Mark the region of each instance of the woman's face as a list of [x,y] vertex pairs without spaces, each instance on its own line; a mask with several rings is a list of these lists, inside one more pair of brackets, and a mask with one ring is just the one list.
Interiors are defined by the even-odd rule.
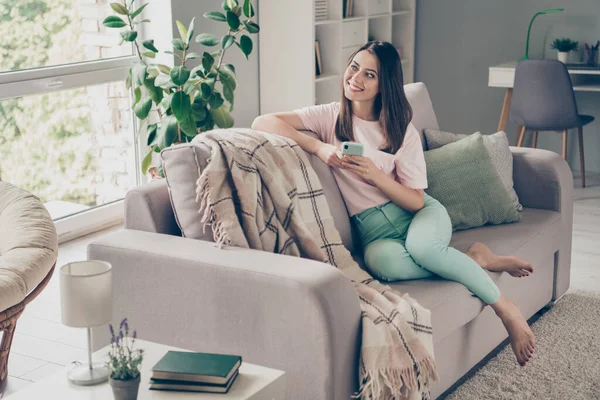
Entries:
[[366,101],[374,99],[379,93],[379,64],[376,56],[367,51],[363,50],[356,54],[344,74],[344,93],[346,98],[351,101]]

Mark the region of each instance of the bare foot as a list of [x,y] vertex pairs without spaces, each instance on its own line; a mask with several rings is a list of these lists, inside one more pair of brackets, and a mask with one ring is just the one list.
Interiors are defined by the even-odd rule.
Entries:
[[517,257],[511,256],[497,256],[483,243],[478,242],[470,246],[466,253],[470,257],[476,261],[482,268],[492,271],[504,271],[515,277],[524,277],[533,272],[533,266],[532,265]]
[[492,305],[492,306],[502,321],[509,334],[512,349],[520,366],[524,366],[530,359],[535,350],[535,336],[515,303],[502,296],[500,300]]

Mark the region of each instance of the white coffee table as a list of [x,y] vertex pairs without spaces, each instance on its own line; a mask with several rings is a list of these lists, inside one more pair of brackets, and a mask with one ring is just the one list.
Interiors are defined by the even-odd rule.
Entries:
[[[250,400],[276,400],[285,398],[286,384],[285,372],[248,363],[243,360],[238,376],[227,394],[162,391],[149,390],[150,370],[168,350],[185,351],[187,350],[141,340],[137,340],[136,347],[146,350],[141,370],[141,381],[137,400],[225,400]],[[112,390],[108,382],[94,386],[77,386],[70,383],[67,378],[68,366],[62,370],[6,398],[10,400],[54,399],[69,400],[113,400]],[[105,360],[105,356],[108,352],[108,346],[94,353],[94,361]]]

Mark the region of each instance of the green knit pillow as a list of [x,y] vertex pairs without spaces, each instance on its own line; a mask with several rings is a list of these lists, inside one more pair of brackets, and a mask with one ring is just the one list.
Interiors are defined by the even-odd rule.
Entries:
[[484,143],[481,133],[475,133],[455,142],[446,145],[440,148],[425,152],[425,159],[427,166],[428,187],[426,193],[440,202],[448,211],[454,231],[463,230],[488,224],[500,224],[520,221],[520,214],[512,203],[508,193],[502,183]]

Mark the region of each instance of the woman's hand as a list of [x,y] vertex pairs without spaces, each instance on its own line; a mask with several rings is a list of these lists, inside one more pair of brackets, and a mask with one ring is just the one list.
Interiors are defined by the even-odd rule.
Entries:
[[337,147],[331,144],[321,143],[314,154],[327,165],[333,167],[343,168],[341,159],[337,156]]
[[344,155],[342,158],[342,164],[343,168],[347,169],[353,172],[372,185],[376,185],[376,181],[381,177],[385,175],[373,162],[369,157],[359,156],[352,156]]

